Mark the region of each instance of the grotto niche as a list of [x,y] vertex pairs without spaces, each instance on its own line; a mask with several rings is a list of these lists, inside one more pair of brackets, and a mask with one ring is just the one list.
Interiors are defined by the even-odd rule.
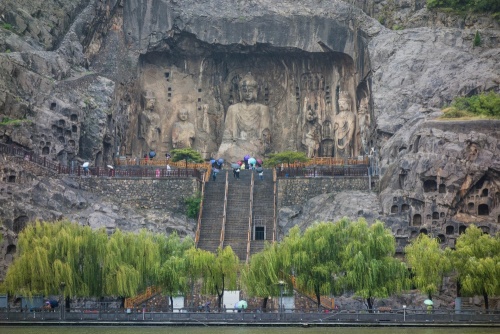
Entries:
[[[242,159],[243,152],[264,158],[268,153],[288,150],[301,151],[317,157],[355,157],[364,153],[370,127],[370,99],[369,78],[361,78],[352,57],[341,52],[306,52],[295,49],[275,48],[271,46],[221,46],[205,45],[192,37],[186,37],[166,52],[149,52],[140,57],[138,92],[149,91],[155,98],[155,108],[147,111],[155,122],[140,122],[145,110],[137,110],[123,141],[126,154],[132,156],[141,156],[151,148],[149,143],[156,142],[157,138],[148,138],[149,134],[160,135],[155,150],[162,155],[176,146],[172,141],[172,130],[180,110],[189,110],[189,121],[194,124],[195,138],[192,147],[201,153],[204,158],[214,157],[234,161]],[[251,82],[251,99],[247,97],[247,105],[251,103],[259,108],[239,108],[239,112],[257,110],[264,113],[266,122],[256,125],[256,131],[248,131],[235,137],[228,136],[227,128],[238,129],[231,115],[245,100],[244,92],[249,90],[245,82]],[[245,141],[259,141],[251,147],[240,144]],[[146,130],[143,124],[156,127],[157,131]],[[311,130],[311,114],[314,114],[314,131]],[[343,101],[343,110],[339,109],[339,96]],[[363,114],[358,116],[358,109],[361,104]],[[304,138],[311,138],[306,146]],[[351,137],[341,136],[347,132]],[[344,126],[348,126],[350,131],[345,131]],[[228,126],[228,115],[232,123]],[[346,118],[350,121],[342,123]],[[359,128],[361,122],[363,129]]]

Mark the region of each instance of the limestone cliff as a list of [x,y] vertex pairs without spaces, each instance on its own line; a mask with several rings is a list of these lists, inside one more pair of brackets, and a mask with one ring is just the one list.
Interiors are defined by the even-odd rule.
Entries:
[[[357,137],[362,130],[367,133],[367,140],[352,139],[352,155],[362,155],[375,148],[381,174],[380,193],[332,193],[310,200],[302,205],[284,208],[279,218],[284,230],[297,223],[305,227],[315,219],[334,219],[342,215],[385,220],[397,236],[400,248],[413,236],[423,231],[439,236],[444,243],[452,245],[459,232],[470,222],[479,222],[485,231],[495,234],[500,223],[499,193],[500,189],[500,122],[439,122],[440,110],[456,96],[500,89],[500,30],[498,22],[486,16],[470,15],[465,17],[426,10],[424,0],[401,1],[235,0],[119,0],[31,1],[3,1],[0,5],[0,117],[22,121],[0,126],[0,139],[6,143],[14,143],[56,162],[67,164],[88,161],[97,166],[109,164],[119,156],[137,157],[152,149],[164,154],[173,147],[171,131],[179,110],[185,108],[196,132],[191,144],[208,158],[217,151],[222,139],[227,108],[240,101],[238,81],[249,71],[257,78],[257,103],[268,106],[271,117],[271,135],[269,151],[296,150],[307,151],[303,139],[309,110],[314,110],[321,130],[317,154],[331,156],[335,116],[339,114],[338,98],[343,91],[350,99],[349,109],[359,118],[352,123]],[[15,243],[14,222],[25,222],[39,217],[58,218],[62,216],[89,223],[87,216],[100,197],[79,201],[79,195],[70,195],[68,182],[51,180],[35,175],[33,183],[8,184],[10,174],[22,180],[23,169],[2,160],[2,216],[6,238],[2,253],[11,252]],[[53,194],[66,194],[70,204],[56,208],[41,203],[40,188]],[[99,209],[104,226],[110,217],[133,216],[139,227],[140,214],[113,209],[110,203],[109,208]],[[360,118],[363,100],[369,113],[362,128]],[[481,34],[482,45],[474,47],[472,40],[477,31]],[[352,210],[353,196],[360,201],[361,209]],[[175,219],[167,219],[162,226],[175,223]]]

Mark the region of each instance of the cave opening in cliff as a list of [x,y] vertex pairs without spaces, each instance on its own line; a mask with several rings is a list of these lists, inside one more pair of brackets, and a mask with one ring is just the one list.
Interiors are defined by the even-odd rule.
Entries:
[[478,205],[478,210],[477,214],[480,215],[489,215],[490,211],[489,210],[489,206],[486,204],[482,204]]
[[[370,103],[371,89],[366,77],[361,78],[356,71],[356,63],[350,55],[340,52],[307,52],[299,49],[278,47],[266,44],[248,45],[218,45],[207,44],[187,34],[179,36],[168,52],[153,51],[140,56],[137,98],[147,92],[153,101],[151,108],[142,103],[132,117],[127,133],[122,134],[123,138],[138,138],[124,140],[127,144],[125,155],[137,156],[151,147],[157,146],[157,153],[162,155],[174,148],[175,141],[172,137],[172,130],[178,119],[179,110],[185,108],[189,111],[187,122],[193,124],[195,132],[190,145],[206,159],[214,155],[224,155],[219,149],[222,143],[229,107],[242,102],[241,84],[243,77],[250,76],[257,82],[254,102],[269,109],[270,123],[270,142],[266,149],[269,153],[290,150],[307,151],[306,132],[317,129],[315,156],[328,157],[335,156],[334,119],[340,113],[338,101],[342,91],[348,100],[350,110],[354,116],[352,123],[353,135],[348,146],[350,150],[338,154],[355,157],[368,151],[371,110]],[[308,123],[307,114],[311,110],[316,119]],[[365,141],[357,137],[361,131],[365,136]],[[361,111],[367,116],[362,119]]]
[[465,232],[467,228],[468,227],[464,225],[460,225],[459,228],[459,235],[464,234],[462,233],[466,233]]
[[391,213],[397,213],[399,212],[399,208],[398,205],[393,205],[391,208]]
[[422,218],[420,214],[415,214],[413,217],[413,226],[420,226],[422,222]]
[[446,193],[446,185],[444,184],[440,184],[439,187],[439,193]]
[[436,181],[431,179],[432,180],[425,180],[424,183],[424,192],[432,192],[437,191],[437,183]]
[[442,234],[438,234],[437,238],[438,238],[440,244],[441,244],[445,243],[446,239],[445,235]]
[[446,234],[449,235],[453,235],[454,233],[454,226],[449,225],[447,226],[446,227]]

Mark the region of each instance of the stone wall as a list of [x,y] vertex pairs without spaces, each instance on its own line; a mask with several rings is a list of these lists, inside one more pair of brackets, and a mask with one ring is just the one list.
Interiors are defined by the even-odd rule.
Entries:
[[79,181],[81,189],[99,195],[102,199],[127,205],[130,207],[144,209],[167,209],[174,212],[178,212],[184,210],[184,199],[197,193],[201,188],[201,184],[194,178],[189,178],[177,179],[173,178],[165,179],[144,178],[138,179],[119,179],[117,178],[109,179],[86,177],[82,177]]
[[369,178],[364,176],[362,177],[336,177],[332,178],[328,177],[314,178],[291,178],[279,179],[277,183],[278,201],[278,208],[295,205],[300,205],[310,199],[319,195],[324,194],[349,190],[358,190],[365,191],[369,190]]

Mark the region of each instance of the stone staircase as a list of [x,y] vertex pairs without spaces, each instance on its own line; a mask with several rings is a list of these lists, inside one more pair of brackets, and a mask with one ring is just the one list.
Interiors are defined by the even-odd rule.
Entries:
[[228,197],[226,213],[226,220],[225,231],[224,246],[231,246],[231,247],[241,261],[246,261],[247,253],[248,233],[250,206],[250,193],[252,171],[248,170],[241,170],[239,179],[233,179],[232,171],[229,178],[228,187]]
[[[257,173],[249,170],[241,170],[239,180],[233,177],[232,170],[228,170],[228,179],[226,213],[226,221],[224,227],[224,234],[223,247],[230,246],[241,261],[247,261],[248,234],[251,232],[250,255],[260,251],[264,248],[265,242],[273,242],[274,218],[274,184],[271,170],[264,170],[264,179],[260,180]],[[220,238],[223,220],[226,170],[218,174],[217,181],[210,181],[205,184],[205,189],[200,228],[198,247],[209,251],[215,252],[220,244]],[[253,202],[251,231],[249,232],[250,207]],[[253,198],[252,202],[251,180],[253,174],[254,179]]]
[[[272,170],[264,169],[264,179],[260,180],[257,173],[255,173],[255,178],[253,194],[253,210],[252,237],[250,254],[256,253],[264,249],[265,242],[273,242],[274,218],[274,183],[272,179]],[[264,228],[264,237],[262,240],[262,228]],[[255,236],[256,229],[261,229]]]
[[222,226],[225,190],[225,176],[227,171],[221,171],[217,177],[216,182],[211,180],[205,184],[204,198],[202,212],[202,216],[201,220],[199,238],[197,246],[198,248],[214,252],[216,251],[220,244],[220,238]]

